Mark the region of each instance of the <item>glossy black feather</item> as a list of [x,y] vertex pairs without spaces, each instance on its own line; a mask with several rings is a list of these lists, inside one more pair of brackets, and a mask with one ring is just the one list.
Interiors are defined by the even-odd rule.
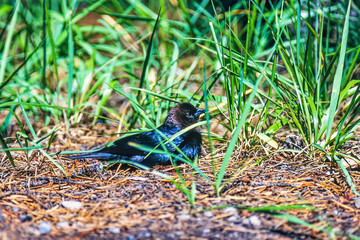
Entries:
[[169,113],[163,124],[155,130],[133,135],[116,140],[109,146],[91,153],[71,156],[69,157],[73,159],[95,159],[108,161],[111,160],[125,160],[140,163],[149,166],[160,164],[170,164],[170,157],[168,154],[152,153],[142,150],[131,145],[132,143],[152,149],[156,148],[156,149],[164,151],[164,147],[166,147],[167,152],[177,155],[174,160],[177,158],[183,157],[172,144],[176,145],[188,158],[193,160],[200,152],[201,149],[202,139],[199,128],[195,128],[175,138],[172,142],[174,144],[168,143],[164,144],[164,140],[172,136],[183,129],[194,124],[198,121],[200,114],[206,111],[203,109],[197,108],[188,103],[181,103],[172,108]]

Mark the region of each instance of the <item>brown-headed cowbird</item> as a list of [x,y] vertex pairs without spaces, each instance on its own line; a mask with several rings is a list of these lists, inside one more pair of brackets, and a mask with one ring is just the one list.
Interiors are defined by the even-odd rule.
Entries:
[[[140,163],[147,166],[153,166],[159,164],[170,164],[170,154],[172,155],[174,161],[184,157],[174,146],[175,144],[182,153],[192,160],[200,153],[202,141],[200,130],[196,127],[182,134],[171,141],[172,143],[165,141],[183,129],[197,123],[201,114],[206,110],[198,108],[189,103],[180,103],[173,107],[170,111],[164,122],[161,126],[154,130],[133,135],[118,139],[113,142],[108,146],[99,150],[90,153],[70,156],[71,159],[95,159],[107,161],[122,160]],[[152,149],[158,149],[152,153]]]

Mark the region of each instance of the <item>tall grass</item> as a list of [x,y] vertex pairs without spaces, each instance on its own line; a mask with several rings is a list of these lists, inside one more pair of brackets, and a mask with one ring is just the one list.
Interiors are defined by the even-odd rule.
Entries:
[[[31,133],[24,131],[17,134],[20,147],[28,158],[34,149],[38,149],[61,169],[60,163],[52,160],[48,152],[49,145],[40,143],[47,137],[52,138],[56,131],[47,136],[38,137],[31,121],[40,121],[44,124],[66,122],[67,128],[82,121],[91,121],[94,125],[101,119],[118,123],[118,133],[138,127],[154,128],[159,126],[174,103],[188,101],[214,111],[206,115],[207,134],[211,147],[215,138],[228,143],[223,161],[213,158],[213,183],[216,193],[220,195],[225,185],[245,168],[229,173],[229,166],[234,149],[241,143],[245,146],[253,146],[257,144],[269,144],[275,149],[279,144],[273,139],[279,131],[287,127],[304,138],[307,153],[311,158],[320,148],[331,161],[338,163],[351,185],[351,178],[339,159],[342,155],[340,151],[343,144],[352,137],[359,124],[359,86],[358,71],[360,46],[358,23],[353,15],[359,16],[358,4],[351,1],[346,4],[336,3],[326,7],[327,2],[297,1],[241,1],[217,13],[218,7],[215,2],[203,0],[199,3],[188,1],[152,1],[145,3],[136,0],[120,1],[105,0],[99,1],[63,1],[38,2],[28,6],[24,1],[16,1],[13,5],[1,4],[0,28],[2,28],[0,46],[1,57],[0,78],[0,108],[5,119],[0,121],[2,133],[0,138],[3,149],[13,165],[6,138],[7,128],[14,119],[20,124],[24,118]],[[194,184],[189,190],[179,173],[181,189],[194,205]],[[211,116],[226,129],[221,135],[210,132]],[[204,175],[195,164],[189,163],[197,174]]]

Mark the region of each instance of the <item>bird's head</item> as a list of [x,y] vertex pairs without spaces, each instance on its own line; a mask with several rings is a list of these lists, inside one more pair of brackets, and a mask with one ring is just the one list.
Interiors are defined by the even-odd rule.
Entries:
[[187,127],[198,122],[199,118],[200,115],[206,111],[203,109],[194,107],[192,104],[188,103],[180,103],[173,107],[170,111],[164,123],[168,125],[169,125],[182,128],[182,129]]

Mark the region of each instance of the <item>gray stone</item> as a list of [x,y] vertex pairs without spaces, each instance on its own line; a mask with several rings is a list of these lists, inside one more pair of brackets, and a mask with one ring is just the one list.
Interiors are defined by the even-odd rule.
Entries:
[[204,216],[208,218],[210,218],[214,216],[214,213],[210,211],[206,211],[205,213],[204,211]]
[[15,213],[19,212],[20,209],[16,207],[11,207],[12,211]]
[[234,239],[239,239],[239,237],[240,237],[238,232],[232,232],[231,234],[230,232],[230,237]]
[[0,208],[0,222],[2,222],[6,219],[5,218],[3,214],[2,208]]
[[111,227],[107,229],[109,230],[107,231],[109,231],[115,234],[119,234],[121,231],[122,230],[118,227]]
[[23,213],[19,215],[19,220],[22,222],[31,221],[33,219],[32,216],[28,215],[24,213]]
[[226,213],[224,214],[229,213],[236,213],[239,211],[234,207],[228,207],[224,209],[223,208],[223,213]]
[[38,228],[31,226],[27,226],[29,227],[25,228],[26,233],[28,233],[34,235],[38,237],[41,235],[40,230],[39,232]]
[[190,219],[192,217],[188,214],[179,214],[181,215],[177,215],[177,218],[180,220],[186,221]]
[[182,236],[186,233],[183,231],[177,231],[174,233],[178,236]]
[[255,228],[260,228],[261,226],[261,222],[260,218],[256,215],[254,215],[250,216],[250,217],[243,220],[243,223],[248,225],[252,225]]
[[149,178],[141,177],[132,177],[129,179],[137,181],[147,181],[148,179]]
[[357,197],[354,199],[355,207],[359,209],[360,207],[360,197]]
[[69,228],[70,227],[69,222],[65,221],[61,221],[63,222],[58,222],[56,225],[57,228]]
[[204,228],[202,232],[203,235],[206,235],[210,233],[212,231],[208,228]]
[[129,235],[127,238],[127,240],[136,240],[136,237],[133,235]]
[[42,222],[41,224],[40,222],[39,228],[40,229],[38,229],[41,234],[49,234],[51,232],[52,228],[50,223],[48,222]]
[[71,210],[77,210],[83,207],[83,204],[81,202],[77,201],[69,200],[71,201],[62,201],[61,204],[63,207]]
[[138,235],[139,238],[149,238],[153,235],[148,231],[140,231]]
[[235,215],[230,216],[227,220],[230,222],[234,222],[238,220],[238,218],[237,214]]

